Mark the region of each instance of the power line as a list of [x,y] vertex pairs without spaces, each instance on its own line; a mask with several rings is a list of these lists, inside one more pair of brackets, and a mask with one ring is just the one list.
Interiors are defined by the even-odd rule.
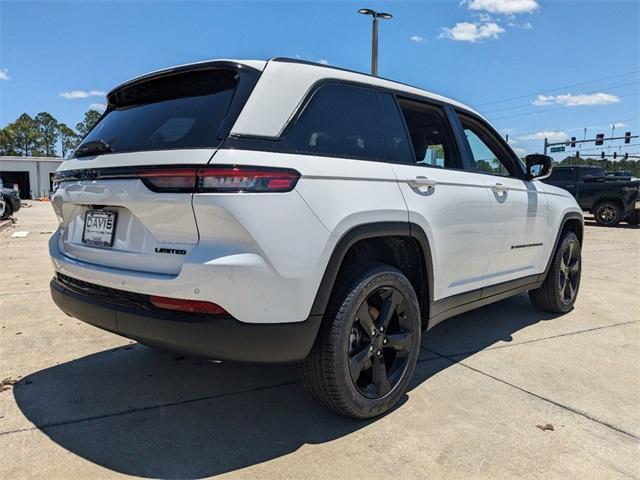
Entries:
[[[601,90],[611,90],[638,84],[640,81],[635,81],[629,83],[608,87],[601,88],[583,93],[585,95],[597,93],[600,93]],[[536,105],[530,102],[531,103],[524,104],[498,109],[493,110],[483,111],[483,114],[504,111],[509,110],[526,107],[535,107]]]
[[[535,112],[527,112],[519,114],[505,116],[492,119],[494,121],[509,118],[519,117],[523,116],[532,115],[554,111],[561,110],[567,108],[566,106],[550,109],[542,110]],[[617,98],[624,98],[640,94],[640,92],[637,92],[629,94],[620,96]]]
[[[605,124],[570,127],[569,128],[563,127],[565,128],[549,128],[545,127],[545,131],[566,131],[570,132],[585,129],[598,129],[606,127],[610,127],[612,123],[617,122],[622,122],[639,121],[640,117],[630,117],[632,118],[617,119],[609,123]],[[539,133],[541,130],[532,131],[520,133],[509,131],[509,135],[515,138],[531,134]],[[626,126],[621,128],[628,128]]]
[[593,151],[598,151],[614,149],[621,148],[627,148],[632,146],[636,146],[640,145],[640,143],[635,143],[633,144],[628,144],[609,146],[602,146],[598,148],[579,149],[578,151],[582,152]]
[[569,88],[596,83],[602,81],[620,77],[640,72],[638,70],[622,73],[615,75],[594,80],[564,86],[552,89],[548,89],[536,92],[514,97],[486,102],[479,104],[474,105],[477,107],[496,103],[500,103],[529,97],[535,95],[553,92],[564,89]]

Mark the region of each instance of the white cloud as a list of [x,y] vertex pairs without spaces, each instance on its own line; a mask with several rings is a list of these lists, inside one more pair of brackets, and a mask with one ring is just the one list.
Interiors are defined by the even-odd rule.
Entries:
[[318,63],[325,65],[329,65],[331,63],[328,60],[323,58],[324,59],[320,59],[319,58]]
[[479,11],[484,11],[497,14],[513,15],[523,13],[529,13],[539,8],[538,0],[471,0],[468,7],[469,9]]
[[525,30],[529,30],[533,29],[533,25],[529,22],[525,22],[522,26],[523,29]]
[[601,105],[605,105],[621,101],[619,97],[615,95],[599,92],[600,93],[588,94],[577,94],[549,95],[538,95],[532,102],[533,105],[538,106],[546,106],[556,104],[567,107]]
[[555,96],[537,95],[537,97],[532,101],[533,105],[538,106],[544,106],[553,104],[555,100]]
[[421,36],[416,35],[412,35],[414,36],[411,36],[410,40],[415,43],[421,43],[425,41],[425,38]]
[[93,96],[106,96],[106,91],[96,90],[85,91],[81,90],[74,90],[72,91],[64,92],[60,92],[58,96],[68,99],[76,99],[87,98]]
[[102,112],[107,109],[107,105],[103,103],[91,103],[89,107],[91,109],[96,110],[100,112]]
[[622,122],[615,122],[611,125],[615,128],[623,128],[627,126],[628,125]]
[[10,80],[11,77],[8,74],[8,69],[4,68],[0,68],[0,80]]
[[443,27],[439,38],[445,38],[457,41],[462,41],[474,43],[477,41],[490,38],[499,39],[499,35],[505,31],[504,28],[493,22],[481,24],[465,22],[460,22],[455,24],[452,28]]
[[526,156],[528,152],[527,151],[527,150],[523,148],[515,147],[513,149],[516,154],[521,157]]
[[568,139],[567,133],[563,131],[541,131],[535,133],[518,137],[521,140],[543,140],[545,137],[549,140],[555,140],[560,141]]

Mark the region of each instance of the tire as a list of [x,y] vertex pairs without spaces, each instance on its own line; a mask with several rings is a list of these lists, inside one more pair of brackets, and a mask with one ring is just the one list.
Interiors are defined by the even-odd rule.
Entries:
[[564,231],[553,259],[548,273],[541,287],[528,293],[534,306],[538,309],[554,313],[566,313],[572,310],[578,294],[581,274],[581,247],[577,236],[572,231]]
[[635,211],[635,212],[628,216],[625,221],[630,225],[639,225],[640,223],[640,213],[639,211]]
[[337,288],[330,302],[332,306],[324,320],[315,343],[309,355],[299,366],[303,384],[315,399],[331,410],[345,416],[362,419],[380,415],[392,408],[404,394],[414,372],[419,353],[421,334],[420,310],[416,294],[409,280],[398,269],[385,265],[373,265],[350,277],[350,281]]
[[11,205],[8,201],[5,201],[5,205],[4,212],[0,213],[0,220],[4,220],[8,218],[12,215],[13,211]]
[[595,219],[598,224],[602,226],[612,227],[618,225],[622,219],[623,212],[621,207],[616,202],[606,201],[597,205],[594,211]]

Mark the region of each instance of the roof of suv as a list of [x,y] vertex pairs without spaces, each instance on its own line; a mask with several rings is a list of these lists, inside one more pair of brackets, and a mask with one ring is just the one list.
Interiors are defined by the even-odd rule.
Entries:
[[280,136],[289,120],[304,100],[313,85],[322,80],[339,80],[371,85],[426,98],[445,103],[481,116],[468,106],[443,96],[398,82],[367,74],[302,60],[278,57],[267,61],[253,60],[219,59],[181,65],[155,71],[135,78],[123,83],[112,90],[109,94],[128,84],[147,78],[171,72],[177,69],[186,70],[192,67],[196,68],[219,63],[235,64],[261,71],[261,78],[237,119],[231,132],[234,135],[274,138]]

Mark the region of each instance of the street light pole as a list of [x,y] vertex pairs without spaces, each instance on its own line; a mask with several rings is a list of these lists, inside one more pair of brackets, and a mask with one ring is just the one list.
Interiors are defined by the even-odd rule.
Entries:
[[380,12],[375,11],[370,9],[361,9],[357,12],[364,15],[371,15],[373,20],[372,25],[372,37],[371,60],[371,74],[377,77],[378,73],[378,18],[385,19],[391,19],[392,15],[388,13]]
[[371,72],[372,75],[377,76],[378,74],[378,20],[376,15],[374,15],[372,25],[372,41]]

